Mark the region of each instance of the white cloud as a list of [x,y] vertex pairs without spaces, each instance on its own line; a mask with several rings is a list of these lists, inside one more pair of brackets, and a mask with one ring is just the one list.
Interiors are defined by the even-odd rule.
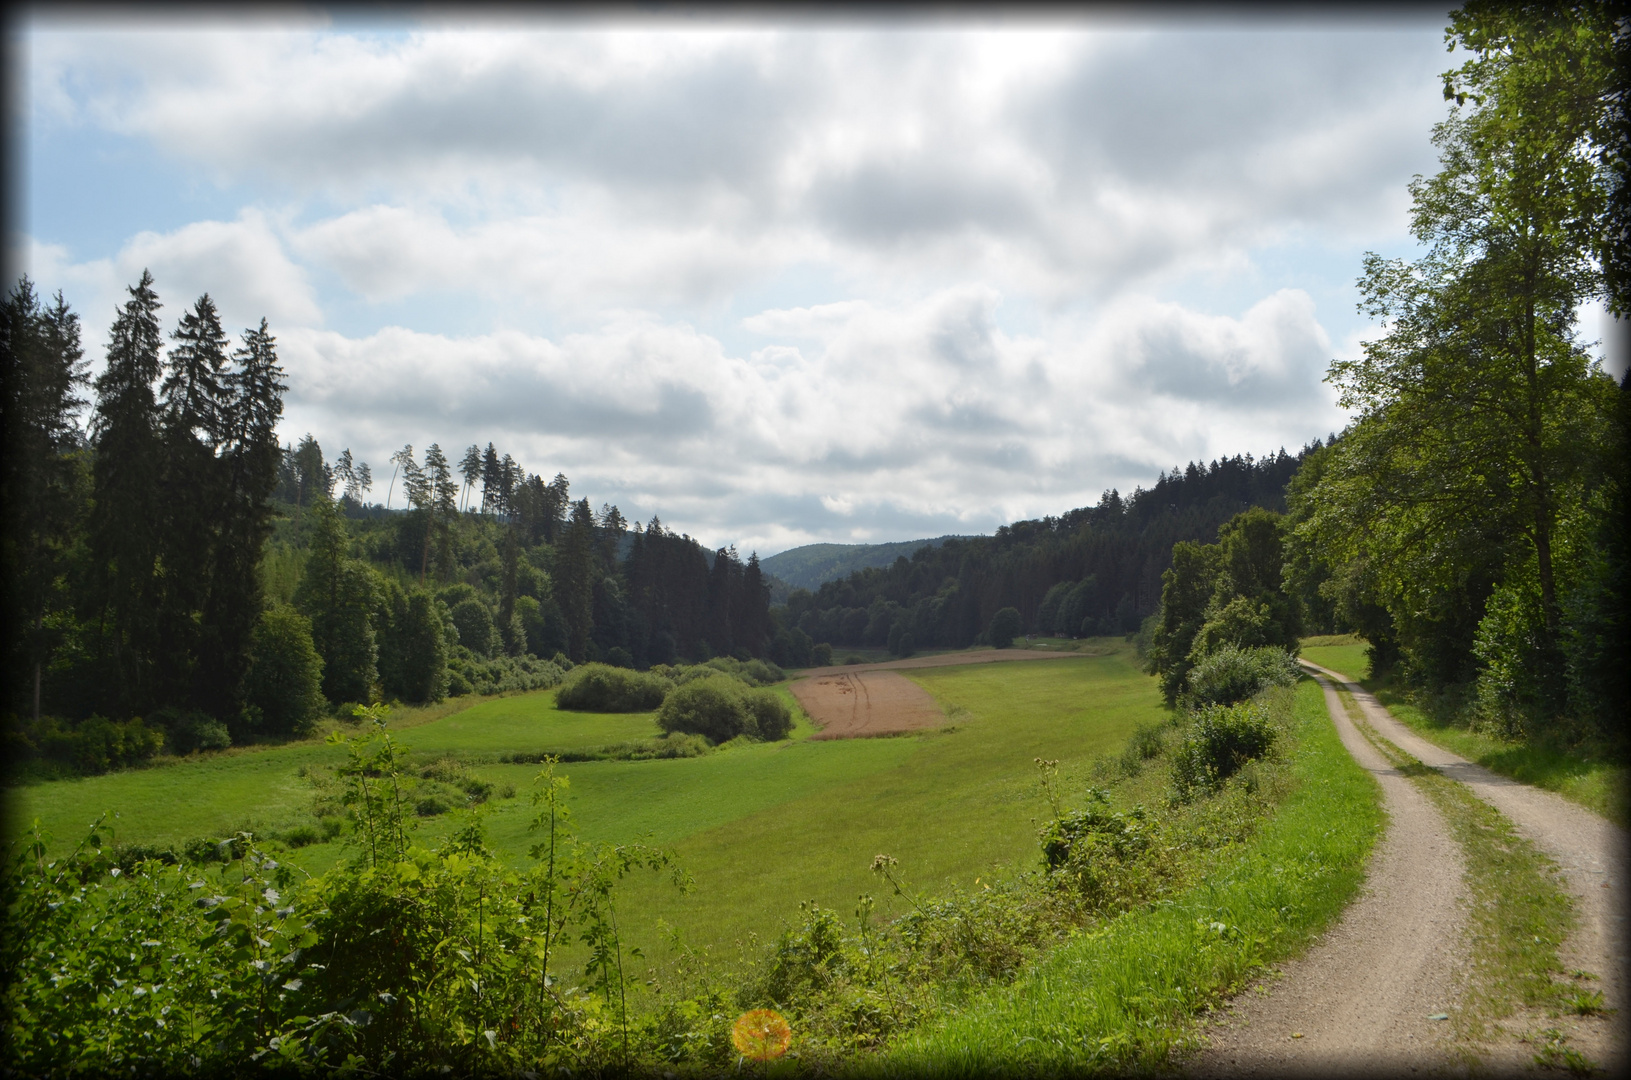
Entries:
[[53,289],[61,287],[76,294],[76,308],[92,329],[92,340],[103,323],[128,298],[127,287],[136,283],[144,269],[152,271],[157,292],[171,315],[207,292],[215,299],[228,331],[257,325],[264,316],[276,327],[321,324],[323,315],[306,272],[289,259],[273,225],[261,213],[250,208],[234,222],[200,221],[167,233],[140,231],[112,256],[75,264],[64,247],[31,240],[25,257],[31,276]]
[[1414,33],[1161,33],[1068,20],[1014,31],[863,28],[674,30],[533,24],[383,36],[296,30],[211,29],[190,33],[36,33],[30,82],[38,114],[141,138],[229,183],[270,183],[298,198],[352,208],[308,223],[304,248],[369,299],[437,291],[453,277],[473,290],[527,286],[561,291],[563,305],[617,306],[647,289],[657,302],[710,302],[784,265],[824,259],[880,287],[937,288],[976,274],[1058,303],[1231,262],[1298,225],[1372,233],[1380,220],[1397,229],[1399,180],[1432,161],[1423,134],[1443,108],[1427,63],[1441,63],[1435,37]]
[[[512,332],[457,339],[394,328],[357,340],[327,331],[286,333],[282,340],[291,386],[286,432],[315,431],[332,443],[381,461],[400,441],[456,447],[492,440],[537,472],[564,471],[580,488],[640,516],[656,513],[695,532],[760,545],[876,528],[879,521],[973,522],[980,528],[1095,500],[1101,487],[1149,482],[1158,471],[1190,459],[1298,445],[1327,430],[1337,416],[1317,377],[1331,351],[1305,294],[1272,294],[1237,318],[1204,316],[1164,302],[1125,303],[1094,325],[1060,324],[1048,338],[1010,337],[994,324],[1000,298],[984,289],[949,290],[896,309],[860,302],[763,313],[749,320],[759,333],[789,335],[742,360],[688,326],[631,314],[559,341]],[[1193,391],[1195,383],[1223,388],[1206,396]]]
[[[579,490],[718,540],[771,549],[810,539],[982,531],[1015,517],[1060,511],[1192,459],[1296,445],[1342,424],[1321,376],[1333,353],[1358,347],[1351,323],[1333,323],[1327,295],[1292,272],[1262,276],[1263,253],[1302,247],[1323,258],[1404,236],[1404,183],[1433,164],[1426,132],[1443,111],[1435,72],[1446,63],[1434,20],[1388,29],[1188,28],[1064,18],[1003,27],[966,24],[676,27],[516,21],[337,32],[315,24],[121,25],[40,21],[27,35],[30,122],[40,130],[133,142],[242,208],[176,228],[131,228],[105,250],[72,249],[42,221],[26,262],[42,287],[70,286],[89,325],[98,328],[144,266],[174,310],[207,288],[235,326],[271,318],[291,377],[286,433],[315,432],[332,452],[346,445],[379,465],[402,444],[494,442],[538,471],[565,471]],[[1198,300],[1196,282],[1215,282],[1227,302]],[[486,325],[435,318],[447,311],[477,311]],[[806,273],[820,290],[779,285]]]

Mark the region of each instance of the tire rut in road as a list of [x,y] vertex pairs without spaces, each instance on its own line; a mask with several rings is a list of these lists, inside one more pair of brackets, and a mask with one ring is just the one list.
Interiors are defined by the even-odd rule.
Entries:
[[[1306,665],[1349,691],[1369,724],[1383,737],[1428,766],[1464,784],[1473,793],[1502,813],[1522,836],[1556,862],[1574,902],[1578,926],[1558,956],[1566,969],[1591,972],[1608,1010],[1623,1011],[1627,984],[1627,933],[1626,901],[1628,837],[1626,831],[1600,816],[1557,795],[1495,773],[1427,741],[1391,715],[1371,693],[1338,673],[1304,661]],[[1570,1042],[1612,1073],[1619,1073],[1628,1061],[1623,1026],[1610,1015],[1591,1020],[1571,1020]]]
[[1463,900],[1465,896],[1462,853],[1432,802],[1368,743],[1349,719],[1333,688],[1322,678],[1327,707],[1346,748],[1380,783],[1389,824],[1374,853],[1364,891],[1342,918],[1304,957],[1286,966],[1282,976],[1238,997],[1208,1031],[1208,1046],[1185,1067],[1196,1076],[1302,1075],[1359,1069],[1369,1072],[1452,1066],[1456,1057],[1448,1023],[1432,1019],[1456,1008],[1462,976]]

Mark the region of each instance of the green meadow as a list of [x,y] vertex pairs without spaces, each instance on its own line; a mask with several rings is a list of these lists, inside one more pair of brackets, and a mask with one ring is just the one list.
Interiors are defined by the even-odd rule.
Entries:
[[1346,634],[1304,638],[1301,643],[1300,656],[1314,663],[1343,675],[1350,681],[1360,682],[1369,677],[1368,644],[1356,635]]
[[[1083,775],[1093,758],[1117,751],[1137,724],[1165,716],[1156,687],[1128,646],[1100,655],[905,671],[948,712],[944,728],[910,736],[811,742],[812,727],[802,715],[790,741],[729,746],[698,758],[563,762],[575,830],[587,842],[643,841],[672,849],[697,885],[688,895],[651,876],[630,879],[620,901],[630,937],[653,954],[664,922],[696,948],[717,948],[774,935],[803,899],[848,911],[859,893],[878,891],[868,866],[879,852],[896,856],[906,877],[926,893],[1010,866],[1029,868],[1037,858],[1036,821],[1047,810],[1037,787],[1034,758],[1058,759],[1062,773]],[[38,818],[59,849],[73,843],[99,813],[117,814],[117,840],[129,844],[174,844],[246,828],[268,835],[312,822],[313,780],[344,759],[342,748],[311,741],[186,759],[129,772],[35,785],[11,791],[11,835]],[[393,733],[420,760],[449,756],[464,760],[471,774],[517,795],[492,799],[480,810],[491,846],[507,859],[522,860],[531,841],[529,791],[540,765],[501,763],[501,755],[579,751],[657,735],[653,715],[582,714],[556,709],[553,690],[481,701]],[[347,856],[344,838],[288,852],[289,861],[317,873]],[[420,820],[420,841],[432,844],[456,826],[456,814]]]

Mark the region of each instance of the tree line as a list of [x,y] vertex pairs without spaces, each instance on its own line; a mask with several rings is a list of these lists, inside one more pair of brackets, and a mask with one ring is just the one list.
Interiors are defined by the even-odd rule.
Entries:
[[109,328],[104,371],[90,379],[78,318],[59,293],[47,303],[24,277],[0,304],[0,353],[5,379],[4,531],[6,743],[13,761],[45,756],[87,770],[138,760],[166,747],[179,752],[305,732],[325,713],[381,700],[427,702],[452,694],[553,685],[572,664],[595,659],[631,667],[723,656],[762,658],[770,645],[769,589],[755,554],[744,562],[732,546],[712,552],[654,519],[631,528],[617,507],[572,500],[565,475],[546,481],[494,447],[470,446],[455,465],[435,442],[418,456],[410,444],[392,455],[384,505],[367,501],[378,481],[348,449],[330,460],[312,435],[280,447],[277,433],[286,383],[266,321],[229,340],[212,297],[203,295],[165,332],[153,279],[145,271]]
[[1289,485],[1285,518],[1244,517],[1212,545],[1177,545],[1151,657],[1170,699],[1181,692],[1191,668],[1219,647],[1288,646],[1305,622],[1358,631],[1368,640],[1373,675],[1392,674],[1440,711],[1508,736],[1620,743],[1631,696],[1626,610],[1631,374],[1617,384],[1591,356],[1578,326],[1578,310],[1599,302],[1620,318],[1631,317],[1623,216],[1631,135],[1624,81],[1631,38],[1606,4],[1561,7],[1472,3],[1453,13],[1446,39],[1472,56],[1443,80],[1451,115],[1433,130],[1441,170],[1411,183],[1412,231],[1426,252],[1414,260],[1365,257],[1360,304],[1384,329],[1355,359],[1332,362],[1327,378],[1358,417],[1338,438],[1307,455]]
[[899,654],[926,647],[963,648],[985,638],[994,615],[1010,606],[1018,611],[1021,632],[1074,637],[1133,632],[1159,607],[1163,579],[1175,542],[1212,540],[1223,523],[1248,506],[1284,510],[1286,485],[1303,460],[1324,446],[1318,439],[1295,456],[1284,451],[1258,459],[1246,454],[1176,468],[1125,498],[1116,490],[1107,491],[1096,506],[1001,527],[994,536],[948,539],[939,547],[926,546],[886,568],[868,568],[814,590],[795,590],[777,614],[780,620],[772,657],[779,663],[797,663],[793,653],[804,640],[889,648]]

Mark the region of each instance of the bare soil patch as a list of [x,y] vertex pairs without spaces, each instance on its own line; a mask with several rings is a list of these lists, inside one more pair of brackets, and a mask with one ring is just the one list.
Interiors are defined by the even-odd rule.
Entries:
[[1052,650],[1011,648],[1007,649],[981,649],[911,657],[888,661],[849,665],[836,665],[805,670],[802,674],[809,679],[834,674],[849,674],[866,672],[963,665],[1008,661],[1078,658],[1108,655],[1112,649]]
[[853,668],[838,669],[796,681],[790,688],[805,710],[822,730],[811,738],[820,740],[888,735],[940,726],[947,718],[925,689],[893,671],[881,670],[858,671]]

